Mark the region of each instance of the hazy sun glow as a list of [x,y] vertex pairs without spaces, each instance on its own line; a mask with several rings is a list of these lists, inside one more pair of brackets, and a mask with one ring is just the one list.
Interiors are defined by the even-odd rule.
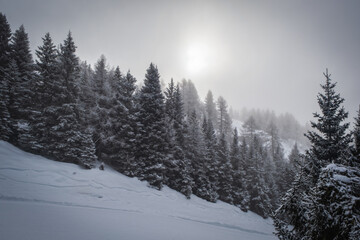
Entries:
[[206,70],[209,64],[209,49],[206,45],[202,44],[191,44],[187,49],[186,55],[187,59],[186,58],[187,64],[187,69],[189,73],[194,74],[200,73],[202,71]]

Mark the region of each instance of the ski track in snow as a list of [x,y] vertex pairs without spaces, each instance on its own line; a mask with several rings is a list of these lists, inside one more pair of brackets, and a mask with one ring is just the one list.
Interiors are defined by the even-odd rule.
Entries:
[[[181,194],[165,186],[161,192],[146,186],[147,184],[136,179],[123,176],[106,165],[104,172],[97,169],[85,170],[73,164],[57,162],[22,151],[5,142],[0,141],[0,213],[4,211],[4,215],[0,214],[0,231],[6,239],[23,239],[30,235],[36,240],[49,239],[48,233],[45,227],[53,221],[47,221],[48,213],[38,209],[35,205],[52,211],[59,211],[70,216],[74,212],[78,213],[75,219],[82,218],[75,225],[80,223],[89,226],[100,220],[91,218],[95,213],[106,222],[112,222],[114,218],[123,221],[121,227],[111,223],[113,227],[109,230],[112,234],[108,239],[182,239],[180,228],[189,229],[188,239],[237,239],[276,239],[272,233],[274,229],[271,220],[266,220],[250,212],[246,213],[235,207],[221,202],[214,204],[193,196],[188,200]],[[45,218],[41,226],[35,221],[26,220],[23,235],[20,228],[16,232],[8,219],[19,221],[33,217],[37,219]],[[78,232],[78,229],[68,229],[69,233],[68,239],[95,239],[90,233]],[[160,222],[170,230],[163,233],[154,230]],[[144,230],[138,229],[131,232],[133,221],[137,222]],[[69,223],[60,219],[56,220],[65,225]],[[57,239],[64,239],[63,234],[59,233]],[[27,215],[28,210],[34,211]],[[173,228],[179,224],[179,229]],[[129,223],[126,219],[133,219]],[[24,209],[18,211],[12,209]]]

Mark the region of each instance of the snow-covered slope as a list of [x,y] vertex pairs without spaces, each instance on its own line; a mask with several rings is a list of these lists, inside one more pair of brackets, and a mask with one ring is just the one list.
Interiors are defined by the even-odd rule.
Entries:
[[84,170],[73,164],[56,162],[24,152],[5,142],[0,141],[0,227],[1,239],[23,240],[62,239],[121,239],[125,240],[138,239],[152,239],[156,240],[181,239],[220,239],[224,240],[231,239],[274,239],[272,223],[270,219],[265,220],[251,212],[245,213],[233,206],[220,202],[215,204],[207,202],[194,196],[189,200],[177,192],[166,187],[161,191],[149,188],[145,182],[126,177],[106,166],[104,171],[96,169]]

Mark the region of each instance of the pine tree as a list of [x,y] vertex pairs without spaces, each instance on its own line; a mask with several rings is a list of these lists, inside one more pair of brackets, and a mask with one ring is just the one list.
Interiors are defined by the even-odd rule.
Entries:
[[316,187],[312,189],[312,202],[308,216],[308,227],[305,236],[309,239],[358,239],[360,232],[360,210],[359,206],[360,202],[360,174],[357,168],[353,168],[346,166],[333,164],[329,164],[327,167],[322,169]]
[[267,185],[265,181],[265,173],[264,164],[266,155],[261,143],[257,135],[254,135],[249,144],[248,158],[249,162],[249,166],[247,174],[248,182],[252,184],[248,184],[249,200],[249,210],[254,212],[265,218],[268,217],[271,209],[271,204],[269,196],[269,190]]
[[106,68],[106,59],[104,55],[101,55],[100,58],[95,65],[95,69],[93,79],[93,89],[95,93],[97,93],[98,96],[105,96],[107,93],[106,84],[107,86],[108,76],[108,72]]
[[31,143],[32,150],[38,153],[46,155],[47,149],[47,145],[49,141],[49,135],[52,119],[50,118],[53,108],[51,107],[55,104],[53,96],[56,89],[56,85],[59,84],[59,74],[58,53],[54,44],[53,43],[49,33],[46,33],[43,39],[43,45],[39,47],[36,51],[37,58],[36,63],[36,67],[38,75],[35,81],[33,102],[35,103],[32,107],[34,118],[32,122],[32,133],[35,137],[35,141]]
[[[326,78],[326,83],[322,86],[324,94],[319,93],[318,97],[318,101],[322,114],[315,113],[314,117],[318,119],[317,123],[312,122],[312,126],[316,131],[310,132],[306,135],[309,139],[312,145],[310,151],[307,152],[305,159],[295,180],[292,187],[285,195],[279,208],[276,212],[274,221],[277,233],[280,239],[354,239],[358,238],[359,231],[359,212],[353,200],[358,198],[358,186],[360,182],[358,177],[352,176],[355,171],[358,175],[358,169],[354,170],[338,163],[349,164],[348,152],[351,139],[350,135],[345,132],[348,127],[348,123],[341,124],[347,118],[347,114],[341,104],[345,100],[335,93],[335,84],[331,82],[330,76],[327,72],[323,74]],[[291,225],[292,230],[288,229]]]
[[213,125],[216,126],[217,126],[218,122],[218,113],[216,108],[216,104],[215,104],[212,92],[209,90],[206,96],[205,101],[205,109],[207,117],[207,118],[211,120]]
[[205,154],[206,149],[205,145],[204,138],[197,115],[194,110],[187,120],[187,127],[185,127],[185,143],[186,149],[185,153],[186,158],[190,160],[192,169],[191,176],[194,181],[194,186],[192,189],[194,194],[199,197],[205,199],[209,201],[215,202],[217,198],[217,194],[212,187],[207,173],[208,169]]
[[80,71],[80,79],[77,83],[77,87],[79,91],[78,94],[78,105],[80,113],[81,120],[81,124],[87,128],[91,128],[91,122],[92,117],[95,117],[92,115],[92,111],[94,108],[96,103],[95,100],[95,93],[93,92],[92,85],[93,72],[90,65],[85,61],[85,62],[80,63],[79,69]]
[[12,122],[9,111],[10,91],[9,92],[11,79],[9,71],[10,67],[11,49],[10,41],[11,39],[11,31],[10,26],[7,21],[6,16],[0,13],[0,139],[7,141],[13,136],[12,126]]
[[110,103],[110,92],[108,88],[108,84],[109,76],[108,72],[106,68],[106,60],[105,56],[101,55],[100,59],[96,62],[92,82],[93,85],[94,99],[93,107],[90,118],[93,137],[96,147],[96,153],[98,158],[103,161],[108,159],[109,150],[107,148],[108,142],[104,142],[112,136],[112,130],[111,121],[109,118],[109,113],[111,110],[112,106]]
[[245,177],[246,174],[245,169],[245,157],[242,157],[242,151],[244,151],[244,155],[246,155],[246,143],[243,142],[242,149],[240,147],[237,128],[235,128],[233,134],[233,140],[231,145],[230,154],[230,160],[233,170],[233,203],[237,206],[239,206],[243,211],[247,211],[248,194],[247,189]]
[[349,128],[349,123],[341,123],[347,118],[348,114],[341,105],[344,101],[344,99],[340,97],[340,94],[336,94],[335,89],[336,83],[333,83],[327,70],[324,74],[326,80],[324,85],[320,85],[325,93],[319,93],[317,98],[321,113],[314,113],[314,116],[317,120],[317,122],[311,122],[311,126],[317,131],[310,131],[305,135],[310,141],[312,145],[311,149],[308,153],[313,161],[312,166],[315,178],[316,180],[321,168],[332,162],[337,163],[344,163],[351,140],[351,135],[345,132]]
[[34,140],[31,134],[31,127],[30,123],[32,120],[32,114],[31,110],[33,86],[34,74],[34,65],[30,49],[28,36],[23,25],[21,25],[19,29],[14,33],[11,46],[12,50],[11,54],[11,58],[13,62],[11,67],[10,88],[9,111],[10,115],[14,122],[13,127],[14,137],[11,141],[26,150],[30,149],[29,143]]
[[231,128],[232,122],[227,109],[227,104],[225,99],[221,96],[218,99],[217,103],[218,107],[218,121],[219,135],[224,134],[227,141],[229,141],[229,140],[231,136]]
[[206,173],[210,183],[212,193],[213,192],[215,193],[211,194],[211,198],[210,201],[215,202],[216,202],[219,196],[218,197],[219,183],[219,169],[220,165],[218,153],[216,150],[217,148],[217,140],[214,128],[211,121],[208,119],[204,118],[202,126],[202,130],[204,135],[205,151],[205,163]]
[[53,158],[60,161],[76,163],[86,168],[91,168],[95,166],[96,157],[95,152],[95,146],[90,134],[80,123],[80,113],[77,104],[78,90],[76,82],[79,80],[79,61],[77,56],[75,55],[76,47],[70,32],[60,48],[59,61],[61,71],[60,71],[59,81],[54,85],[53,96],[53,104],[46,113],[49,114],[50,122],[48,122],[50,130],[48,136],[49,139],[48,146],[49,155]]
[[184,112],[189,118],[193,112],[194,111],[198,113],[200,113],[202,109],[201,110],[201,105],[198,94],[197,90],[194,84],[191,80],[186,80],[184,79],[181,84],[181,93],[183,97],[184,108]]
[[255,118],[252,116],[250,116],[245,122],[243,125],[244,129],[245,127],[246,132],[244,133],[245,137],[249,138],[250,136],[250,139],[253,138],[254,134],[255,134],[255,130],[259,128],[258,127],[256,123]]
[[280,201],[280,206],[275,212],[273,216],[275,229],[276,230],[275,234],[282,240],[295,239],[300,239],[307,233],[309,225],[308,217],[309,211],[309,206],[313,205],[311,198],[308,193],[309,193],[309,189],[304,182],[308,182],[306,170],[305,172],[303,169],[297,173],[291,187],[282,198]]
[[288,158],[289,158],[289,163],[292,170],[292,171],[297,172],[303,164],[302,165],[301,157],[298,147],[297,143],[295,143]]
[[169,142],[169,151],[171,155],[169,161],[165,161],[166,173],[166,184],[170,187],[184,194],[189,199],[192,192],[193,181],[190,175],[190,161],[185,155],[186,148],[185,144],[184,129],[184,122],[183,105],[181,97],[179,85],[175,86],[172,78],[168,87],[165,92],[166,99],[165,100],[165,110],[166,114],[167,130]]
[[114,93],[110,101],[111,108],[109,113],[110,125],[113,133],[109,135],[109,139],[105,141],[106,146],[108,150],[110,163],[119,171],[124,174],[130,176],[134,176],[135,168],[135,161],[134,156],[135,128],[134,123],[135,119],[134,112],[134,101],[133,96],[136,86],[135,88],[136,79],[131,74],[129,70],[125,76],[122,75],[118,66],[117,68],[111,82]]
[[229,157],[229,151],[227,145],[227,143],[225,137],[225,133],[221,134],[217,145],[217,151],[218,163],[219,165],[217,166],[219,179],[218,180],[218,191],[219,199],[225,202],[232,204],[233,202],[232,190],[233,174],[232,168]]
[[148,69],[145,77],[144,84],[139,93],[138,108],[137,118],[139,129],[138,127],[137,149],[136,154],[138,165],[137,169],[138,171],[137,176],[142,180],[148,181],[150,185],[158,189],[162,189],[164,178],[164,163],[167,159],[168,146],[166,137],[164,97],[162,94],[160,85],[158,69],[152,62]]

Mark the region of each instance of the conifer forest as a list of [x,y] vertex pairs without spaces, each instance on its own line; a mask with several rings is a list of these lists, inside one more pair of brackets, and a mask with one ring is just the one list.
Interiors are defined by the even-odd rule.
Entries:
[[[223,96],[215,97],[211,89],[202,101],[193,81],[185,79],[178,82],[161,78],[162,67],[151,61],[145,70],[143,79],[136,79],[130,70],[126,70],[119,66],[110,66],[105,55],[101,55],[93,67],[77,55],[76,32],[69,31],[62,42],[54,42],[50,32],[44,33],[41,45],[32,51],[28,34],[23,24],[13,31],[5,14],[0,12],[0,138],[24,151],[56,161],[77,164],[83,169],[112,168],[120,174],[148,183],[148,187],[161,191],[166,186],[182,194],[184,198],[189,199],[195,196],[213,203],[221,201],[235,206],[244,212],[253,212],[265,219],[272,219],[276,237],[283,240],[298,239],[350,239],[355,240],[360,238],[360,110],[352,120],[343,104],[345,100],[337,87],[337,79],[333,78],[329,69],[324,69],[317,96],[310,96],[318,105],[319,111],[314,113],[309,126],[305,128],[298,123],[292,115],[278,116],[265,111],[249,111],[245,114],[232,109]],[[287,155],[283,145],[283,139],[296,139]]]

